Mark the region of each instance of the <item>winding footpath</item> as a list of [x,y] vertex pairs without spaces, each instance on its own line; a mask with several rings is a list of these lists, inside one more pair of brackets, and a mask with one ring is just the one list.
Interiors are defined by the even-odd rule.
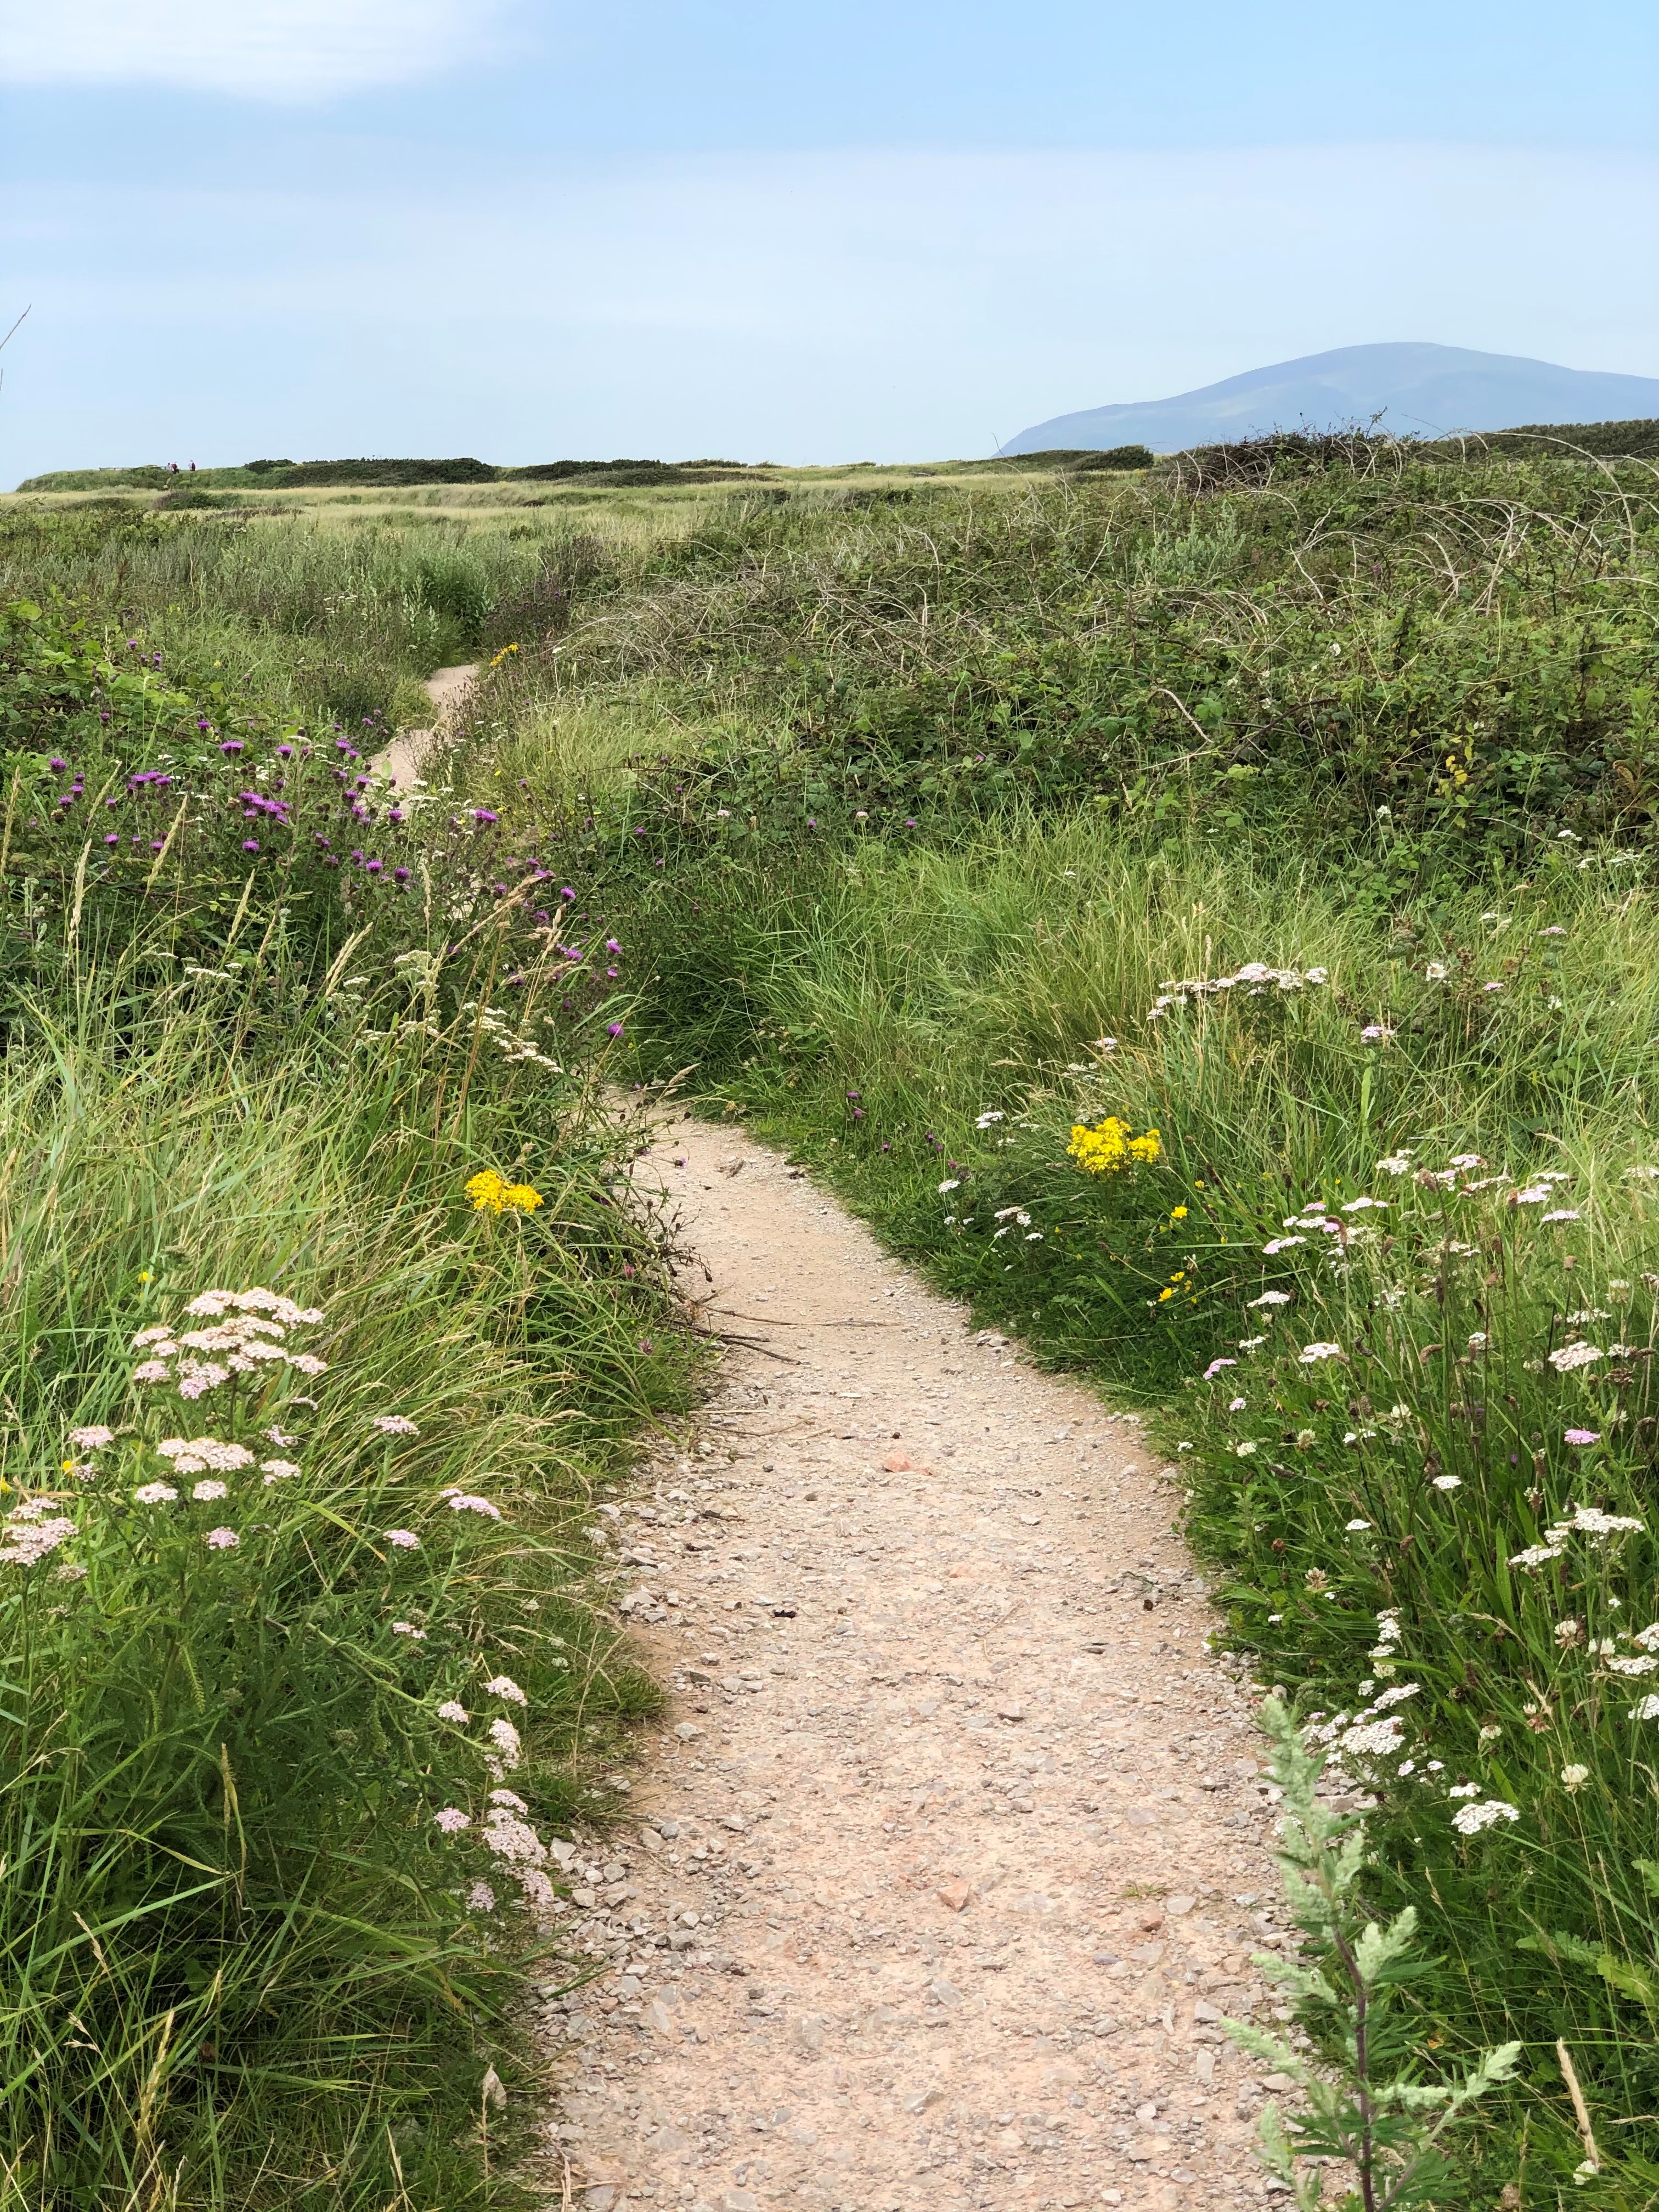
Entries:
[[1249,1953],[1278,1941],[1269,1796],[1244,1686],[1207,1649],[1206,1589],[1170,1523],[1180,1491],[1131,1418],[1113,1415],[1083,1386],[1036,1372],[1014,1346],[928,1290],[799,1171],[736,1131],[684,1119],[665,1124],[635,1179],[665,1192],[694,1263],[700,1317],[728,1343],[693,1449],[647,1462],[629,1502],[602,1509],[620,1612],[672,1697],[631,1778],[631,1822],[571,1852],[560,1942],[594,1977],[573,1992],[546,1984],[540,2017],[555,2096],[541,2170],[550,2204],[712,2212],[967,2212],[969,2207],[1220,2208],[1256,2203],[1270,2192],[1249,2144],[1264,2087],[1216,2026],[1222,2014],[1273,2015]]

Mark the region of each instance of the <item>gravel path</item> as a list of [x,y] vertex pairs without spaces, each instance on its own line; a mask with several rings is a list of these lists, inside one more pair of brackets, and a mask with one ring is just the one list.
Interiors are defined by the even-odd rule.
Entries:
[[1085,1388],[1036,1372],[1013,1346],[930,1291],[797,1171],[736,1131],[676,1121],[637,1173],[670,1193],[697,1260],[703,1319],[731,1340],[694,1452],[652,1463],[630,1503],[609,1513],[619,1605],[672,1694],[672,1712],[632,1778],[633,1823],[574,1855],[563,1938],[598,1971],[574,1996],[544,1997],[559,2118],[548,2131],[553,2203],[716,2212],[965,2212],[968,2207],[1230,2208],[1267,2193],[1248,2144],[1262,2087],[1214,2025],[1221,2014],[1272,2011],[1248,1954],[1274,1936],[1269,1803],[1244,1689],[1206,1650],[1205,1587],[1170,1523],[1178,1492],[1131,1418],[1109,1414]]

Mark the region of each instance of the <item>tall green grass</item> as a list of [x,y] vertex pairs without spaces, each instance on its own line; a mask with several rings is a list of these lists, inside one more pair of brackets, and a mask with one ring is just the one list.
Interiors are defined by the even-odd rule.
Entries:
[[[511,1869],[478,1845],[491,1782],[510,1784],[544,1834],[590,1806],[629,1717],[652,1710],[656,1692],[583,1601],[586,1512],[641,1426],[685,1404],[688,1361],[663,1315],[650,1253],[609,1190],[618,1138],[592,1089],[549,1078],[531,1091],[480,1066],[475,1022],[424,1036],[393,977],[232,1048],[222,984],[135,1007],[120,962],[70,997],[22,1004],[0,1073],[6,1300],[0,1333],[4,1535],[66,1517],[68,1540],[36,1565],[0,1564],[0,1857],[2,2202],[17,2206],[458,2205],[480,2201],[479,2081],[488,2064],[514,2079],[511,2016],[525,1957],[556,1936],[556,1914],[519,1905]],[[266,1365],[195,1401],[133,1379],[140,1331],[212,1327],[187,1311],[202,1292],[257,1285],[323,1314],[287,1340],[326,1362],[320,1376]],[[242,1444],[249,1455],[204,1503],[156,1446],[170,1434]],[[476,1212],[463,1186],[495,1164],[542,1194],[529,1217]],[[516,1722],[523,1747],[503,1761],[489,1722]],[[473,1826],[453,1838],[434,1824],[444,1807],[465,1808]],[[115,1433],[90,1451],[70,1440],[88,1426]],[[161,1504],[135,1501],[159,1480],[178,1494]],[[507,1675],[526,1703],[484,1689]],[[455,1489],[491,1509],[452,1510]]]

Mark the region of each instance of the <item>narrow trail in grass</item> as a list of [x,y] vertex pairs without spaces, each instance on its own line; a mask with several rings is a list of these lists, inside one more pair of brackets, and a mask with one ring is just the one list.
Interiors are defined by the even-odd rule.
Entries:
[[404,788],[419,773],[422,757],[431,741],[446,728],[477,672],[478,663],[442,666],[424,680],[424,686],[434,705],[435,720],[431,727],[400,732],[374,764]]
[[743,2212],[786,2206],[939,2212],[982,2206],[1214,2208],[1255,2201],[1265,2189],[1249,2144],[1261,2069],[1237,2057],[1214,2025],[1222,2013],[1268,2017],[1273,1999],[1249,1962],[1251,1911],[1277,1904],[1267,1791],[1244,1690],[1207,1651],[1205,1589],[1171,1524],[1176,1470],[1157,1465],[1133,1418],[1110,1414],[1087,1389],[1034,1371],[1016,1348],[927,1289],[821,1190],[743,1133],[685,1120],[667,1124],[635,1177],[669,1194],[696,1279],[687,1285],[728,1347],[694,1455],[655,1461],[613,1527],[619,1600],[673,1698],[667,1721],[634,1775],[631,1823],[576,1852],[570,1941],[603,1969],[581,1991],[546,2002],[544,2026],[561,2087],[552,2143],[556,2197],[609,2212],[642,2203]]

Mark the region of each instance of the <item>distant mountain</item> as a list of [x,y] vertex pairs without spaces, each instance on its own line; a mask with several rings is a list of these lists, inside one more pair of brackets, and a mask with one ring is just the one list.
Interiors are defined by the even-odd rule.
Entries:
[[1428,434],[1659,416],[1659,379],[1571,369],[1534,360],[1429,343],[1401,343],[1349,347],[1265,367],[1166,399],[1101,406],[1051,419],[1028,428],[999,450],[1007,455],[1061,448],[1100,450],[1139,442],[1163,453],[1307,426],[1322,430],[1382,415],[1382,428],[1399,434]]

